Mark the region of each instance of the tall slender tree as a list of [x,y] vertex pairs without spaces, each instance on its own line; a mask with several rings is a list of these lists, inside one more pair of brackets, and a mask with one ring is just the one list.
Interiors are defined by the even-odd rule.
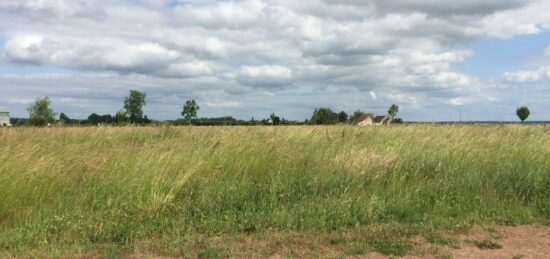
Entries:
[[398,106],[394,104],[392,104],[389,109],[388,112],[388,114],[391,118],[392,119],[396,118],[397,114],[399,110],[399,106]]
[[181,114],[187,121],[187,123],[191,123],[191,121],[192,119],[197,117],[197,113],[200,109],[200,107],[193,98],[192,100],[187,100],[184,106],[183,105],[183,110]]
[[143,121],[143,106],[146,105],[146,100],[145,102],[146,94],[142,92],[135,90],[131,90],[128,97],[125,98],[124,104],[124,108],[126,111],[130,123],[139,123]]

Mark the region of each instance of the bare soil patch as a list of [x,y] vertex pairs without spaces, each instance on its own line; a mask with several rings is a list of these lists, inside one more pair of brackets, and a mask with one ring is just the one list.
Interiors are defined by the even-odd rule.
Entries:
[[492,233],[476,233],[472,236],[465,235],[460,238],[465,241],[472,240],[472,237],[481,242],[489,240],[501,246],[501,248],[490,248],[484,247],[478,243],[468,242],[459,249],[452,249],[451,252],[454,258],[550,258],[550,227],[542,226],[518,226],[514,227],[498,227],[496,232]]

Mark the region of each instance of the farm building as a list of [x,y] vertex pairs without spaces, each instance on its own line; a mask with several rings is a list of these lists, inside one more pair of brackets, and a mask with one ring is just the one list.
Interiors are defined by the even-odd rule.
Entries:
[[391,123],[391,118],[387,116],[376,116],[376,117],[371,114],[368,114],[361,116],[359,120],[358,126],[380,125],[386,125]]
[[10,126],[10,119],[9,112],[0,110],[0,126]]
[[362,115],[358,120],[358,126],[364,126],[373,125],[373,122],[374,116],[370,114],[365,114],[367,115]]

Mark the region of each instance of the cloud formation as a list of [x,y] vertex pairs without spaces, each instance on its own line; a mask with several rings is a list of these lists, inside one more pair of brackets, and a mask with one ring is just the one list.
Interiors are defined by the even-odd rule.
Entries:
[[[129,88],[148,90],[152,112],[160,118],[175,118],[185,98],[196,98],[205,103],[205,113],[210,114],[232,112],[242,117],[281,110],[287,118],[304,118],[314,106],[327,106],[350,111],[357,108],[379,110],[393,102],[412,110],[428,109],[437,104],[456,106],[507,99],[497,97],[498,87],[505,87],[511,82],[531,82],[543,80],[549,75],[547,66],[532,72],[509,72],[500,79],[478,77],[452,69],[454,65],[464,62],[475,54],[470,47],[472,43],[491,38],[507,39],[520,35],[540,33],[550,28],[550,3],[542,0],[448,0],[379,0],[371,1],[349,0],[330,1],[326,0],[297,1],[291,0],[238,0],[226,1],[204,0],[52,0],[0,1],[0,18],[5,22],[0,25],[0,38],[3,42],[0,52],[2,66],[21,68],[22,73],[1,73],[0,88],[11,93],[0,97],[0,104],[21,110],[21,101],[40,95],[50,95],[54,101],[59,100],[61,108],[83,116],[100,106],[107,112],[113,113]],[[62,74],[50,75],[44,68],[62,69]],[[29,75],[25,72],[29,67],[39,69],[37,74]],[[417,117],[423,118],[420,110]]]

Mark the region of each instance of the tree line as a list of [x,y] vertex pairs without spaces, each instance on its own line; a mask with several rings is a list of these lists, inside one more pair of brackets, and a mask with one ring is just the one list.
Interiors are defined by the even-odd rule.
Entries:
[[[12,125],[20,125],[47,126],[56,123],[62,125],[142,125],[159,124],[182,125],[212,126],[219,125],[246,125],[250,126],[257,125],[324,125],[347,124],[356,124],[366,116],[374,116],[373,114],[364,112],[360,110],[356,110],[353,114],[349,115],[344,111],[336,112],[327,107],[315,108],[311,117],[303,121],[287,120],[278,116],[272,112],[268,118],[257,120],[253,118],[249,120],[240,120],[231,116],[227,116],[211,118],[199,118],[197,115],[200,109],[198,103],[193,99],[188,100],[184,103],[181,114],[182,117],[174,120],[160,121],[151,120],[143,113],[143,108],[146,104],[146,93],[135,90],[130,90],[129,94],[124,100],[122,109],[117,112],[114,116],[109,114],[100,115],[96,113],[89,115],[87,119],[72,119],[63,112],[59,114],[59,119],[56,119],[57,114],[51,109],[51,101],[48,97],[38,98],[28,107],[29,119],[12,119]],[[399,110],[399,106],[392,104],[387,111],[387,115],[390,119],[392,123],[401,123],[404,121],[396,115]],[[530,113],[528,107],[524,106],[516,108],[516,114],[522,123],[529,117]]]
[[[198,103],[193,99],[188,100],[184,103],[181,114],[181,118],[173,120],[161,121],[156,121],[149,118],[143,113],[143,108],[146,104],[146,93],[135,90],[130,90],[129,94],[124,100],[122,109],[118,111],[115,115],[107,114],[102,115],[95,113],[90,114],[87,119],[72,119],[66,114],[61,112],[58,117],[51,107],[51,101],[49,97],[38,98],[28,107],[29,119],[14,119],[13,125],[22,125],[26,124],[36,126],[46,126],[54,124],[65,125],[139,125],[160,124],[183,125],[213,126],[218,125],[319,125],[350,124],[358,123],[360,119],[367,115],[373,115],[359,110],[349,116],[345,111],[335,112],[328,108],[315,108],[311,117],[303,121],[289,120],[279,117],[275,113],[271,113],[269,117],[258,120],[252,118],[249,120],[240,120],[231,116],[227,116],[211,118],[199,118],[197,115],[200,109]],[[388,111],[388,116],[392,118],[396,124],[403,121],[396,117],[399,107],[393,104]]]

